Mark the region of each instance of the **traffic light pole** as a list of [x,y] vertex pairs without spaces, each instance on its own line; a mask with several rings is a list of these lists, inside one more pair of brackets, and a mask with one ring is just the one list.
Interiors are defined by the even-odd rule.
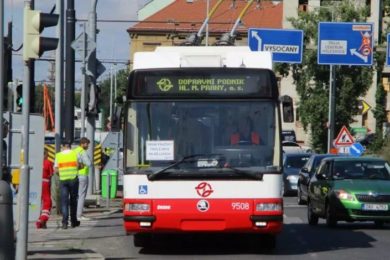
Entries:
[[[56,153],[60,152],[61,138],[62,134],[61,119],[62,112],[61,110],[63,98],[64,83],[63,78],[64,69],[63,63],[64,51],[64,47],[63,33],[64,29],[63,25],[64,9],[64,0],[56,0],[56,12],[59,16],[59,19],[56,33],[59,40],[58,43],[58,47],[56,51],[56,64],[55,93],[55,147]],[[59,205],[59,199],[55,204]]]
[[[4,0],[0,0],[0,113],[1,119],[2,121],[3,113],[4,89],[5,84],[4,83],[4,76],[5,78],[4,71],[4,54],[3,56],[4,50]],[[4,162],[3,161],[3,153],[5,153],[5,151],[3,151],[3,146],[1,142],[0,149],[0,166],[2,166]],[[0,139],[2,142],[3,138],[3,128],[1,125],[0,130]],[[0,170],[0,180],[2,180],[3,175],[3,171],[1,168]]]
[[[90,143],[88,151],[88,155],[92,162],[94,164],[94,153],[95,145],[94,141],[95,131],[95,125],[96,115],[93,113],[87,113],[87,137],[90,141]],[[88,20],[89,26],[89,34],[92,40],[96,43],[96,12],[97,0],[91,0],[91,9]],[[96,75],[97,77],[96,68],[96,50],[93,50],[89,58],[90,62],[89,70],[92,72],[92,76],[90,78],[90,89],[95,88],[96,84]],[[94,165],[92,167],[89,167],[89,171],[88,186],[87,195],[91,195],[93,190],[93,184],[95,183],[94,178]]]
[[[20,225],[17,234],[16,259],[21,260],[27,259],[28,226],[29,204],[29,188],[30,178],[29,157],[28,149],[29,147],[29,126],[30,122],[29,118],[30,100],[30,83],[31,63],[31,59],[25,61],[24,68],[23,94],[24,96],[22,114],[22,134],[21,143],[22,149],[20,154],[21,158],[21,172],[19,189],[18,194],[19,219]],[[27,3],[24,7],[27,8]]]

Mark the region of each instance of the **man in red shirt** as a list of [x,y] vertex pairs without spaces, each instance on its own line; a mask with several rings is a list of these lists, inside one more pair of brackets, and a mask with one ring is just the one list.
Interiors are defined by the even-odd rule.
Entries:
[[243,117],[239,119],[238,131],[232,134],[230,138],[230,143],[234,145],[239,144],[250,144],[259,145],[260,143],[260,137],[258,133],[252,130],[253,128],[251,119],[248,117]]
[[49,219],[52,205],[50,188],[51,178],[53,174],[53,164],[52,162],[48,160],[48,153],[45,149],[44,154],[43,168],[42,175],[42,181],[41,210],[41,214],[37,222],[36,221],[36,226],[38,229],[41,228],[47,228],[46,223]]

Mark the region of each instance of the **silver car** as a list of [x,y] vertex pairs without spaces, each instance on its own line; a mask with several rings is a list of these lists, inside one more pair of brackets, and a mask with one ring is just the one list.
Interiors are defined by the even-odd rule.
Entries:
[[310,153],[302,153],[298,152],[300,153],[284,153],[283,156],[283,195],[287,195],[291,193],[295,193],[296,195],[297,190],[297,186],[300,168],[301,169],[309,159],[311,155]]

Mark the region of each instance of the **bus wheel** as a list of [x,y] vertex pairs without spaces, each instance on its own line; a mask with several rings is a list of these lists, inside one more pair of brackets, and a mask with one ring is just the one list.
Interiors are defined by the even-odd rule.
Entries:
[[147,247],[151,245],[151,241],[152,239],[151,234],[145,234],[139,233],[141,234],[134,234],[133,237],[133,242],[135,247]]
[[311,225],[317,225],[318,223],[319,218],[318,217],[313,211],[312,206],[312,204],[310,200],[308,200],[307,205],[307,213],[308,223]]

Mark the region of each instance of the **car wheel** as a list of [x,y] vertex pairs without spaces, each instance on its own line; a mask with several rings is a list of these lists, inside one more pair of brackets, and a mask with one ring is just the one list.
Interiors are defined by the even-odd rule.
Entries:
[[337,224],[337,220],[334,216],[330,205],[328,204],[326,208],[326,222],[327,226],[331,227],[335,227]]
[[134,234],[133,239],[133,243],[135,247],[147,247],[151,245],[151,242],[152,238],[150,234]]
[[384,225],[384,221],[380,220],[375,220],[374,222],[376,227],[378,228],[382,228]]
[[311,225],[317,225],[318,223],[319,217],[313,212],[312,205],[310,201],[311,200],[308,200],[307,209],[307,213],[308,223]]
[[298,183],[297,190],[297,201],[298,205],[304,205],[305,203],[303,199],[302,198],[301,190],[299,185]]

